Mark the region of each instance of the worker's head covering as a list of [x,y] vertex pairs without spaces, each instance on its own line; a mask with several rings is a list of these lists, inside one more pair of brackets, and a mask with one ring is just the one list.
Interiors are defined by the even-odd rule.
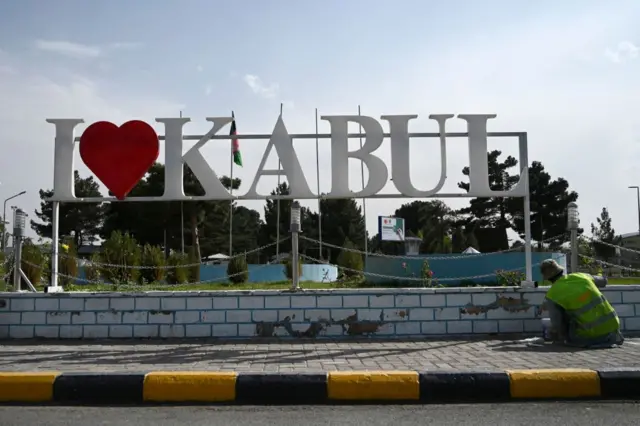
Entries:
[[560,274],[564,271],[562,267],[553,259],[545,259],[541,264],[540,269],[542,276],[544,280],[549,280],[554,277]]

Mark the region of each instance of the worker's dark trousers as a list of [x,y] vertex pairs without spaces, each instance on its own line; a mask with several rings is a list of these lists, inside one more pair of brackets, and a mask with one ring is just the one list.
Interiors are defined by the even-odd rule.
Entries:
[[557,336],[558,343],[563,342],[568,346],[587,348],[601,348],[610,347],[613,345],[622,345],[625,339],[619,331],[602,336],[591,338],[587,338],[580,336],[576,333],[577,325],[565,311],[563,308],[556,304],[547,300],[546,305],[551,323],[552,332]]

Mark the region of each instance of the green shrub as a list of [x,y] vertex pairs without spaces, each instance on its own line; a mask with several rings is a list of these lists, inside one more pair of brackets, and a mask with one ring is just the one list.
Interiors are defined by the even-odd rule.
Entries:
[[114,231],[109,238],[103,243],[102,248],[101,259],[102,263],[109,264],[115,266],[102,266],[100,269],[101,275],[114,284],[137,282],[141,270],[130,267],[140,265],[141,255],[141,250],[134,237],[127,233],[122,234],[120,231]]
[[100,253],[94,253],[91,257],[89,262],[84,263],[85,280],[93,282],[99,281],[101,277],[100,270],[99,266],[98,266],[101,261]]
[[149,283],[157,282],[161,282],[165,279],[166,271],[166,267],[165,269],[166,262],[163,249],[157,246],[146,244],[142,250],[142,265],[148,268],[146,268],[141,270],[141,275],[143,280]]
[[[361,254],[350,250],[342,250],[337,259],[338,266],[341,267],[341,273],[348,278],[354,278],[362,275],[364,264]],[[354,250],[356,248],[350,240],[346,239],[343,245],[344,248]]]
[[[59,250],[58,267],[59,277],[59,284],[64,287],[67,287],[74,282],[78,275],[77,251],[73,239],[65,239]],[[62,246],[63,244],[67,247],[66,248]]]
[[193,282],[200,282],[200,275],[201,259],[197,255],[195,250],[192,246],[188,259],[187,263],[193,266],[189,266],[189,274]]
[[[287,278],[291,280],[293,279],[293,264],[292,259],[287,259],[283,261],[283,263],[285,267],[285,273]],[[298,276],[299,278],[302,274],[302,265],[303,263],[302,258],[299,258],[298,263]]]
[[520,286],[522,281],[525,279],[525,273],[517,271],[513,271],[497,270],[496,273],[498,287],[499,286],[505,287],[510,286]]
[[249,277],[248,266],[245,256],[237,256],[231,259],[228,263],[227,270],[227,274],[231,282],[235,284],[239,284],[247,282]]
[[167,263],[169,267],[167,277],[167,281],[172,284],[183,284],[189,282],[189,268],[186,266],[189,262],[189,257],[185,254],[176,252],[172,252],[169,257]]
[[42,280],[43,274],[46,270],[48,264],[47,257],[41,248],[36,245],[30,240],[26,240],[22,246],[22,264],[21,266],[23,271],[31,283],[35,286],[39,285]]

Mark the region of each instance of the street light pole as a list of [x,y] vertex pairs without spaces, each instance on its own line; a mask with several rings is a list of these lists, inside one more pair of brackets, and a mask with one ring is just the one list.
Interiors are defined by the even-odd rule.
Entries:
[[632,189],[636,189],[637,196],[638,212],[638,220],[639,222],[638,226],[639,235],[640,233],[640,187],[638,186],[630,186],[627,188]]
[[299,261],[299,234],[301,231],[301,207],[298,201],[293,201],[291,205],[290,227],[291,237],[291,255],[290,262],[292,273],[292,290],[296,291],[300,289],[299,281],[300,277],[299,272],[300,268]]
[[570,270],[573,274],[578,272],[578,240],[577,235],[579,224],[579,216],[578,205],[574,202],[570,202],[568,205],[567,214],[568,220],[567,227],[570,232],[571,255],[570,260]]
[[5,248],[6,242],[6,227],[8,223],[6,219],[6,210],[7,202],[26,193],[26,191],[22,191],[4,200],[3,210],[2,221],[3,219],[2,239],[0,243],[2,250],[3,254],[4,253],[6,246]]

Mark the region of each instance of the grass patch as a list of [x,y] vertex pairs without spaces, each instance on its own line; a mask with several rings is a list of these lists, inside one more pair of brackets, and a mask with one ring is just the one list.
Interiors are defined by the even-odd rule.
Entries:
[[640,285],[640,277],[619,277],[615,278],[611,277],[613,278],[608,278],[608,284],[611,285]]

